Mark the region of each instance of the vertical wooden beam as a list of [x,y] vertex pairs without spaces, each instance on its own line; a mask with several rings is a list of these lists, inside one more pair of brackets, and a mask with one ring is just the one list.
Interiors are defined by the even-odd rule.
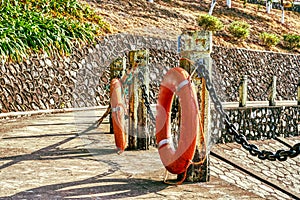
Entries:
[[300,105],[300,79],[299,77],[297,88],[297,101],[298,101],[297,105]]
[[241,80],[239,86],[239,107],[246,107],[247,97],[247,75],[244,75]]
[[[126,57],[120,57],[122,58],[118,58],[111,63],[110,66],[110,82],[115,78],[119,78],[119,79],[124,75],[126,67]],[[110,105],[105,114],[107,114],[109,113],[110,133],[113,134],[113,125],[111,116],[110,107]],[[105,116],[103,114],[102,121]],[[99,125],[101,118],[98,122]]]
[[148,67],[149,59],[149,51],[147,50],[141,50],[137,52],[136,56],[136,62],[138,62],[138,80],[139,78],[138,87],[138,128],[137,135],[138,133],[137,144],[137,148],[141,150],[148,150],[149,148],[150,139],[149,135],[148,120],[147,107],[145,106],[145,102],[149,102],[149,65]]
[[272,84],[268,100],[269,100],[269,106],[273,106],[277,105],[275,104],[276,92],[277,94],[276,89],[276,85],[277,77],[275,76],[273,76],[271,84]]
[[[185,181],[194,182],[205,182],[209,181],[209,156],[207,150],[207,144],[210,137],[210,125],[211,127],[210,118],[210,97],[205,85],[205,81],[203,77],[199,77],[196,73],[192,78],[195,85],[197,89],[198,87],[197,93],[199,106],[201,114],[199,123],[200,127],[199,133],[197,134],[197,138],[196,151],[193,160],[195,162],[203,161],[203,165],[191,165],[188,169],[186,179]],[[180,53],[182,58],[179,65],[191,74],[195,69],[195,65],[191,64],[201,61],[204,66],[211,72],[211,60],[210,55],[212,48],[212,36],[211,32],[203,31],[185,31],[179,38],[179,47]],[[183,174],[179,174],[177,178],[180,180],[183,178]]]
[[147,109],[145,105],[145,98],[143,95],[144,92],[149,98],[149,70],[148,66],[149,58],[149,50],[139,50],[137,51],[133,51],[129,52],[129,59],[130,67],[134,74],[132,84],[129,89],[130,100],[129,101],[129,128],[128,149],[132,150],[137,149],[147,150],[149,147],[149,137],[148,122]]

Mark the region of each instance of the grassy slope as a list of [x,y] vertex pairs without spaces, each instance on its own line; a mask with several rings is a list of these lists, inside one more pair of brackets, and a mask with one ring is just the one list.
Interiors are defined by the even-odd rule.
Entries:
[[[97,3],[91,3],[102,16],[114,26],[116,32],[127,32],[155,36],[173,39],[176,39],[183,29],[190,27],[196,27],[195,20],[199,14],[205,14],[209,11],[210,1],[206,0],[197,1],[195,0],[176,0],[170,1],[155,0],[154,4],[147,3],[146,0],[102,0]],[[280,24],[281,11],[273,9],[269,15],[265,13],[265,7],[261,6],[258,10],[258,6],[253,4],[247,4],[247,8],[243,8],[243,1],[236,1],[232,2],[232,9],[228,9],[225,4],[225,0],[218,2],[214,10],[213,15],[219,17],[224,24],[226,25],[235,20],[241,20],[245,21],[251,25],[251,35],[245,42],[236,42],[230,39],[228,32],[225,30],[216,34],[214,38],[214,44],[229,47],[240,47],[263,50],[267,48],[259,42],[258,35],[264,31],[281,35],[288,33],[300,34],[300,13],[286,11],[285,25]],[[270,50],[274,51],[289,52],[280,44]],[[299,51],[294,52],[299,54]]]

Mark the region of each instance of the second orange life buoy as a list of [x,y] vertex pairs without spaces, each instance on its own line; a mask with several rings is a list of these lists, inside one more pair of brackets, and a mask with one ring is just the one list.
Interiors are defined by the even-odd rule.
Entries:
[[[189,74],[184,69],[177,67],[169,70],[165,76],[161,84],[159,94],[157,107],[156,128],[156,139],[157,141],[159,154],[162,162],[168,171],[174,174],[179,174],[185,172],[192,161],[195,151],[197,134],[199,130],[199,120],[197,96],[193,85],[190,81]],[[180,137],[177,150],[172,143],[171,128],[171,112],[172,102],[175,94],[178,95],[181,108],[181,116]]]
[[125,127],[124,128],[125,122],[125,107],[123,102],[121,82],[119,79],[113,79],[110,86],[111,112],[113,127],[114,134],[115,140],[116,145],[119,152],[120,153],[121,153],[125,150],[126,146],[126,142]]

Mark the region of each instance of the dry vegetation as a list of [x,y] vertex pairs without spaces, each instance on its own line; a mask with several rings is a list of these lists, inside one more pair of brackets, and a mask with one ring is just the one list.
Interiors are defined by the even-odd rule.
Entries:
[[[210,6],[210,0],[205,0],[201,1],[195,0],[176,0],[170,1],[164,0],[154,0],[155,3],[149,3],[145,0],[100,0],[90,2],[104,18],[114,26],[114,32],[124,32],[147,35],[172,39],[176,39],[183,29],[190,28],[197,28],[196,19],[199,14],[207,14]],[[226,25],[233,21],[238,20],[245,21],[251,25],[251,30],[250,37],[243,42],[237,42],[231,39],[226,29],[214,35],[214,44],[230,47],[239,47],[263,50],[267,48],[259,42],[259,34],[262,32],[274,33],[281,36],[288,33],[296,34],[300,35],[300,14],[295,12],[286,11],[285,16],[285,25],[280,24],[281,10],[273,9],[270,14],[266,14],[265,7],[252,4],[247,4],[246,8],[243,7],[243,1],[236,1],[232,2],[232,9],[226,8],[226,0],[218,1],[214,10],[213,15],[217,17]],[[274,51],[289,52],[279,43],[276,47],[272,47],[270,50]],[[293,52],[299,54],[299,50]]]

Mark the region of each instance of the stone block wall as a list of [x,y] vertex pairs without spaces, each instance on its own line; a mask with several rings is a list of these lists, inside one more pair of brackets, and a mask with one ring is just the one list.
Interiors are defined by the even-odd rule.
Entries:
[[[129,51],[141,49],[149,49],[150,53],[150,89],[151,103],[156,103],[157,95],[160,83],[163,76],[170,68],[178,65],[177,42],[173,41],[149,37],[145,37],[126,34],[117,34],[98,39],[95,45],[87,46],[81,49],[75,49],[73,54],[69,57],[65,58],[58,56],[51,58],[44,56],[33,56],[29,59],[21,63],[2,63],[0,70],[0,113],[18,111],[25,111],[43,109],[53,109],[77,107],[86,107],[102,105],[108,105],[109,101],[109,64],[119,57],[127,56]],[[284,54],[246,50],[242,49],[230,49],[223,47],[214,46],[212,56],[214,63],[214,78],[218,91],[223,101],[238,101],[238,83],[242,75],[249,75],[249,100],[267,100],[268,90],[270,86],[270,80],[274,74],[278,77],[278,84],[277,88],[278,94],[277,100],[296,100],[297,84],[300,74],[300,55]]]
[[[86,107],[102,105],[108,105],[109,101],[109,66],[116,58],[126,56],[130,50],[149,49],[151,53],[150,64],[149,63],[151,80],[159,80],[151,83],[156,89],[151,90],[156,92],[163,74],[171,67],[176,65],[178,57],[174,51],[176,48],[176,43],[172,41],[148,37],[144,37],[125,34],[119,34],[97,39],[96,45],[85,46],[81,49],[75,49],[73,54],[68,58],[57,56],[51,58],[46,55],[34,56],[21,63],[2,63],[0,70],[0,113],[46,109],[56,109],[78,107]],[[155,98],[155,94],[151,95]]]
[[262,101],[267,99],[271,85],[272,76],[277,76],[277,96],[276,100],[296,100],[297,96],[297,84],[300,77],[300,55],[292,54],[285,54],[270,52],[257,51],[242,49],[234,49],[214,46],[212,56],[214,64],[214,68],[217,79],[216,82],[220,91],[223,101],[229,102],[234,101],[238,101],[238,88],[239,82],[243,75],[248,75],[248,100],[253,101]]

